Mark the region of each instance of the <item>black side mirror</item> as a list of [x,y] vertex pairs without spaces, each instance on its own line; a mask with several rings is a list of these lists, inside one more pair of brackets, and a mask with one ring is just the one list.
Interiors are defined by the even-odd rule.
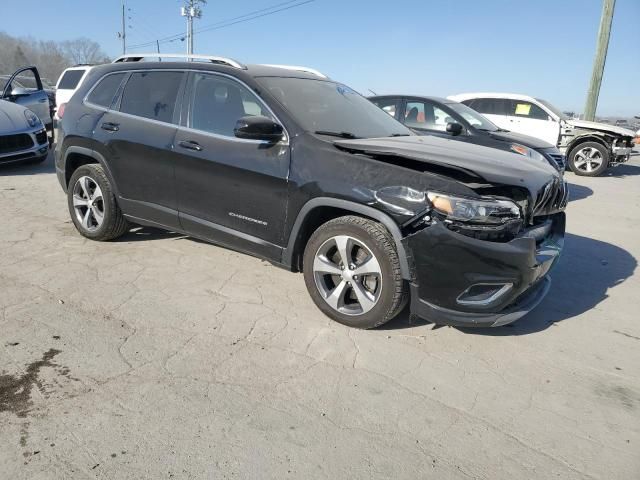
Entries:
[[284,129],[281,125],[269,118],[262,116],[244,116],[237,121],[234,129],[234,133],[236,137],[244,139],[259,140],[275,143],[279,141],[283,138]]
[[463,131],[463,127],[461,124],[454,122],[448,122],[446,126],[446,131],[452,135],[452,136],[456,136],[460,135]]

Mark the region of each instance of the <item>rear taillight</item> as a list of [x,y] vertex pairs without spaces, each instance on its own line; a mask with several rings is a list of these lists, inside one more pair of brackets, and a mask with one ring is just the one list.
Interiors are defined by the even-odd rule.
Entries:
[[66,103],[63,103],[58,106],[57,113],[58,118],[62,118],[63,117],[66,105]]

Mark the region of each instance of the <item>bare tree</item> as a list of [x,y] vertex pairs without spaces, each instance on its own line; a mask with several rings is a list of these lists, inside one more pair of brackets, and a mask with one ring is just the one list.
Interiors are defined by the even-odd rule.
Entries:
[[19,68],[29,65],[37,66],[42,77],[48,79],[50,83],[55,84],[58,78],[64,69],[74,64],[81,63],[102,63],[110,61],[106,54],[97,43],[89,39],[85,38],[62,42],[36,40],[31,37],[13,37],[0,31],[0,75],[7,75]]
[[71,60],[76,64],[90,63],[90,64],[103,62],[108,59],[106,55],[102,50],[99,44],[85,37],[82,37],[77,39],[66,41],[61,44],[62,49]]

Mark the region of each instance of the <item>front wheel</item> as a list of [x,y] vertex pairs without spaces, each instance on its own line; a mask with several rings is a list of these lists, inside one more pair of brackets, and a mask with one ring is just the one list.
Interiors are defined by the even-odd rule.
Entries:
[[584,176],[598,176],[607,169],[609,162],[609,154],[606,148],[601,144],[594,142],[585,142],[577,146],[570,152],[568,161],[570,169],[577,175]]
[[303,262],[305,283],[313,300],[320,310],[332,319],[347,326],[364,329],[374,328],[394,318],[401,311],[407,297],[407,288],[401,274],[400,263],[393,239],[384,226],[371,220],[355,216],[345,216],[327,222],[316,230],[306,245]]

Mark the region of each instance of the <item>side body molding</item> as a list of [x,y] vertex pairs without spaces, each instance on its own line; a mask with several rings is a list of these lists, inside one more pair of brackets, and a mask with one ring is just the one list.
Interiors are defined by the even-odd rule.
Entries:
[[403,245],[401,241],[403,237],[397,224],[385,213],[368,206],[346,200],[328,197],[318,197],[310,200],[302,206],[298,214],[290,234],[287,246],[283,251],[282,264],[288,266],[292,265],[296,241],[301,228],[306,218],[311,211],[317,208],[326,207],[331,207],[338,208],[366,216],[378,221],[384,225],[393,236],[400,261],[400,265],[403,278],[407,280],[411,280],[411,275],[406,253]]

